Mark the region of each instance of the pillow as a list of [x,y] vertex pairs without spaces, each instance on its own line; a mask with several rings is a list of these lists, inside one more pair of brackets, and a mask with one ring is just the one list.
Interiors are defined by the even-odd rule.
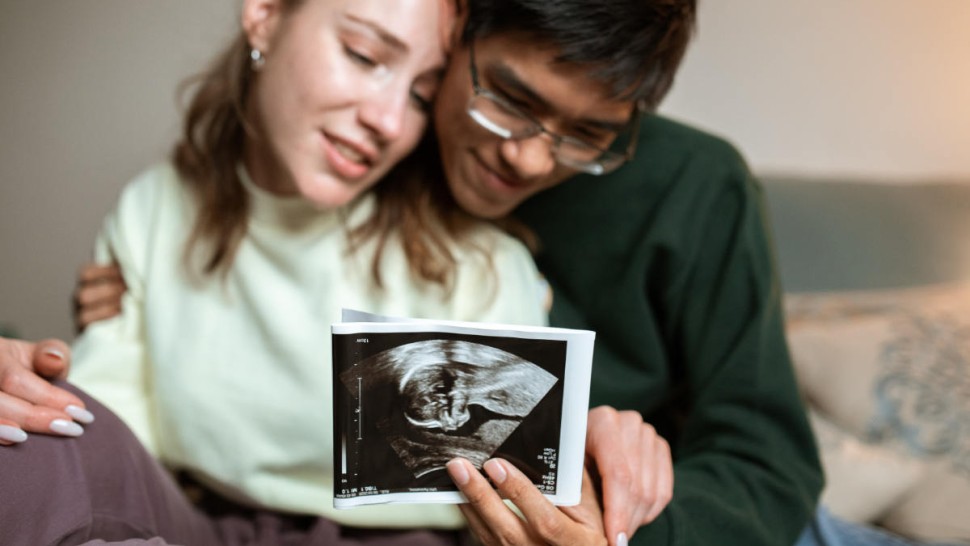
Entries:
[[890,447],[865,442],[830,422],[815,411],[810,409],[809,418],[818,442],[821,461],[826,477],[826,484],[821,494],[820,502],[834,514],[848,521],[859,523],[875,523],[914,488],[924,471],[924,464],[918,460],[900,453]]
[[798,379],[809,406],[869,446],[879,446],[916,461],[924,467],[922,478],[879,517],[879,523],[903,535],[925,540],[970,540],[970,412],[970,282],[895,291],[788,295],[786,301],[789,342]]

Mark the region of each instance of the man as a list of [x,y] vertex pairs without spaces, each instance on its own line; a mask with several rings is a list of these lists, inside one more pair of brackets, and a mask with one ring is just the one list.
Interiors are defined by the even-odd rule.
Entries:
[[[445,173],[458,204],[485,217],[500,218],[511,212],[533,230],[542,244],[537,260],[553,288],[552,324],[598,331],[590,405],[637,411],[669,440],[675,463],[676,485],[671,503],[660,516],[637,530],[631,544],[792,545],[813,511],[822,480],[814,444],[796,390],[783,333],[778,288],[757,184],[736,152],[727,143],[650,114],[670,86],[693,26],[693,0],[472,0],[466,26],[440,90],[436,106],[436,125]],[[627,440],[598,435],[597,416],[591,414],[590,452],[607,452]],[[625,528],[609,521],[612,506],[606,497],[607,531],[611,544],[625,542]],[[504,525],[485,502],[472,507],[471,518]],[[604,487],[616,487],[614,468],[601,464]],[[629,164],[614,174],[595,177],[627,160]],[[53,407],[64,407],[70,400],[58,399]]]
[[[454,53],[438,99],[436,117],[445,171],[455,198],[468,210],[489,210],[498,218],[542,190],[514,213],[537,233],[542,246],[536,259],[553,288],[552,324],[598,331],[590,404],[637,410],[669,440],[675,457],[674,499],[658,519],[636,532],[634,544],[793,544],[812,512],[822,481],[814,443],[800,404],[784,338],[777,283],[757,185],[738,154],[725,142],[660,118],[647,116],[637,128],[626,122],[640,109],[652,110],[669,87],[692,22],[693,2],[606,1],[569,18],[570,2],[474,0],[461,45]],[[617,136],[633,142],[639,138],[631,163],[609,176],[580,175],[562,183],[578,169],[596,173],[605,154],[582,155]]]

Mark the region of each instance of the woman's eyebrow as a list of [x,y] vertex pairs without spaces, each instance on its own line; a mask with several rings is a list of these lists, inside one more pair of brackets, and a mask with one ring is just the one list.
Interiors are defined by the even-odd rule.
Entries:
[[343,15],[349,20],[357,24],[365,27],[375,34],[382,41],[391,47],[406,53],[409,49],[408,45],[402,40],[378,23],[372,20],[348,13]]

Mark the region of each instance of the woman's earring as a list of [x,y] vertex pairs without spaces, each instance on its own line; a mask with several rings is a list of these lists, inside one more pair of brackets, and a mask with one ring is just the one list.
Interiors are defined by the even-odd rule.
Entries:
[[262,68],[265,63],[265,57],[261,51],[257,48],[253,48],[250,53],[251,63],[251,67],[253,71],[258,71]]

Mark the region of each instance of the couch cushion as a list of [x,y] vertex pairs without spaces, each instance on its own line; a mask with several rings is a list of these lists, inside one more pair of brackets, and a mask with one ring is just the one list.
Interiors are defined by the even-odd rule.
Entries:
[[887,506],[878,523],[907,536],[928,540],[970,540],[970,520],[967,516],[970,505],[970,282],[894,291],[790,295],[786,299],[789,340],[796,372],[809,406],[869,446],[881,446],[922,464],[922,478],[891,506]]
[[902,501],[904,497],[912,492],[925,473],[925,463],[878,442],[867,442],[830,421],[815,410],[810,410],[809,417],[819,445],[820,457],[827,480],[819,501],[833,513],[848,521],[859,523],[876,523]]

